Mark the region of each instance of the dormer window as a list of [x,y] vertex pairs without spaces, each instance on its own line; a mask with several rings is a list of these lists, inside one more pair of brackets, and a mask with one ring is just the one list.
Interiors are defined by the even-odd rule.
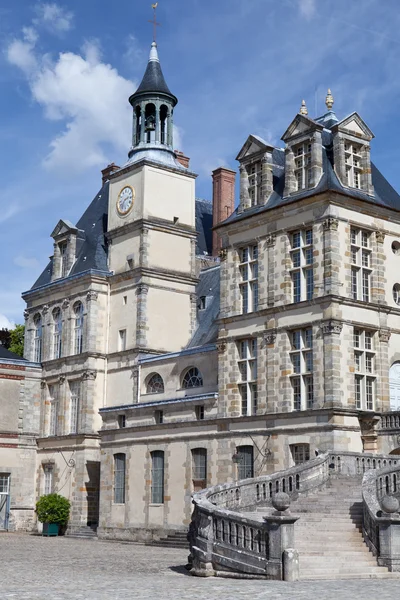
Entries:
[[361,189],[361,145],[347,142],[345,144],[345,152],[346,174],[346,182],[349,187],[353,187],[357,189]]
[[261,163],[260,161],[247,166],[248,176],[248,187],[250,202],[251,206],[255,206],[261,204],[262,180],[262,176]]
[[294,147],[295,163],[295,176],[297,183],[297,190],[300,191],[309,188],[311,184],[311,155],[312,147],[311,143],[307,142]]
[[67,253],[68,245],[66,241],[59,243],[60,261],[60,277],[62,278],[67,276],[68,272],[68,257]]

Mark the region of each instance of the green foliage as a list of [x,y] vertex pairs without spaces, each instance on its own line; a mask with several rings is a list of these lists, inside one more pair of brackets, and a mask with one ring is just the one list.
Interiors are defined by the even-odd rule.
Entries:
[[9,346],[9,350],[22,357],[23,357],[24,345],[24,336],[25,326],[17,324],[14,329],[10,331],[10,339],[11,341]]
[[66,524],[69,518],[70,504],[69,500],[58,494],[52,493],[41,497],[36,504],[36,511],[39,521],[43,523],[58,523],[62,525]]

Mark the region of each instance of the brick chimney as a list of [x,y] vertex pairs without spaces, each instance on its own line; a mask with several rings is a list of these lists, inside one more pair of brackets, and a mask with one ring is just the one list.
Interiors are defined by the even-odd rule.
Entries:
[[102,175],[102,185],[103,185],[110,179],[110,175],[115,172],[119,170],[121,168],[118,166],[114,164],[116,163],[110,163],[106,168],[101,171]]
[[[236,172],[232,170],[222,167],[220,167],[212,172],[213,185],[213,227],[223,221],[234,212],[235,194],[235,184]],[[218,256],[221,245],[217,232],[213,230],[212,251],[213,256]]]
[[189,168],[190,158],[186,156],[185,155],[182,151],[177,150],[173,151],[175,152],[177,161],[182,164],[185,168]]

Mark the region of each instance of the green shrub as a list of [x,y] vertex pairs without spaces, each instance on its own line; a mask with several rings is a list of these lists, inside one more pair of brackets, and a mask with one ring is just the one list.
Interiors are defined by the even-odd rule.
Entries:
[[39,521],[43,523],[59,523],[60,525],[64,525],[68,522],[70,507],[70,502],[64,496],[53,493],[41,497],[36,504],[36,512]]

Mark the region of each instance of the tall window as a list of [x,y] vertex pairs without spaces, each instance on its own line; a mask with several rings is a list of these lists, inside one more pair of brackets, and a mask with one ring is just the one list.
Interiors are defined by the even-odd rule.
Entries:
[[255,206],[260,204],[262,188],[262,175],[261,162],[257,162],[247,167],[248,175],[248,187],[249,195],[251,206]]
[[146,392],[150,394],[155,393],[163,393],[164,391],[164,383],[162,378],[158,373],[154,373],[149,377],[146,388]]
[[50,411],[49,434],[51,436],[56,436],[58,433],[58,423],[59,401],[59,389],[57,385],[49,385],[50,407]]
[[52,464],[46,464],[43,466],[44,472],[44,493],[45,495],[53,493],[53,477],[54,473]]
[[53,312],[53,358],[56,359],[60,358],[62,355],[62,314],[60,308],[55,308]]
[[299,302],[305,300],[309,300],[313,298],[314,287],[313,252],[313,233],[311,228],[306,230],[296,231],[291,234],[291,272],[293,296],[293,302]]
[[291,340],[291,349],[290,354],[293,370],[293,374],[291,380],[293,391],[293,410],[303,410],[312,408],[314,399],[313,382],[313,342],[312,327],[298,330],[290,332]]
[[374,332],[354,328],[353,333],[354,358],[355,370],[355,400],[356,408],[366,410],[374,410],[375,390],[376,384],[375,369]]
[[239,268],[241,281],[240,288],[242,303],[242,313],[246,313],[253,312],[258,310],[258,245],[252,245],[239,250],[240,263]]
[[199,387],[203,386],[203,379],[201,374],[199,370],[195,367],[190,367],[185,373],[183,377],[182,384],[182,388],[186,389],[190,388]]
[[239,359],[238,364],[240,377],[240,381],[238,385],[241,396],[241,412],[242,416],[256,414],[257,410],[257,340],[255,339],[240,340],[238,347],[239,353]]
[[309,460],[310,460],[310,448],[309,444],[303,443],[305,444],[294,444],[290,446],[290,448],[295,465],[301,464]]
[[66,277],[68,273],[68,265],[67,246],[67,242],[63,242],[59,244],[60,258],[60,277]]
[[70,382],[70,419],[69,432],[72,434],[78,432],[79,426],[79,413],[81,401],[81,385],[79,381]]
[[370,233],[366,231],[355,228],[351,228],[351,275],[352,297],[356,300],[362,300],[368,302],[370,298],[371,262]]
[[203,489],[207,486],[207,450],[204,448],[196,448],[192,450],[192,478],[194,487],[194,491],[197,491]]
[[238,479],[254,478],[254,465],[253,446],[248,446],[246,445],[237,447],[238,473]]
[[40,314],[36,314],[34,318],[34,341],[33,350],[34,362],[41,362],[42,358],[42,337],[43,333],[42,318]]
[[346,182],[349,187],[353,187],[359,189],[361,188],[361,145],[349,142],[345,142],[345,152],[346,174]]
[[119,504],[125,504],[125,479],[126,459],[126,455],[122,453],[114,454],[114,503]]
[[153,451],[151,454],[152,469],[151,478],[151,504],[164,504],[164,451]]
[[311,143],[307,142],[299,145],[294,148],[295,160],[295,175],[297,183],[297,187],[298,191],[309,188],[311,184],[311,151],[312,147]]
[[123,330],[119,330],[118,343],[118,351],[122,351],[126,350],[126,329],[121,329]]
[[74,353],[78,354],[82,353],[83,349],[83,334],[84,316],[83,314],[84,310],[83,305],[80,301],[75,303],[73,308],[75,321],[74,328]]

